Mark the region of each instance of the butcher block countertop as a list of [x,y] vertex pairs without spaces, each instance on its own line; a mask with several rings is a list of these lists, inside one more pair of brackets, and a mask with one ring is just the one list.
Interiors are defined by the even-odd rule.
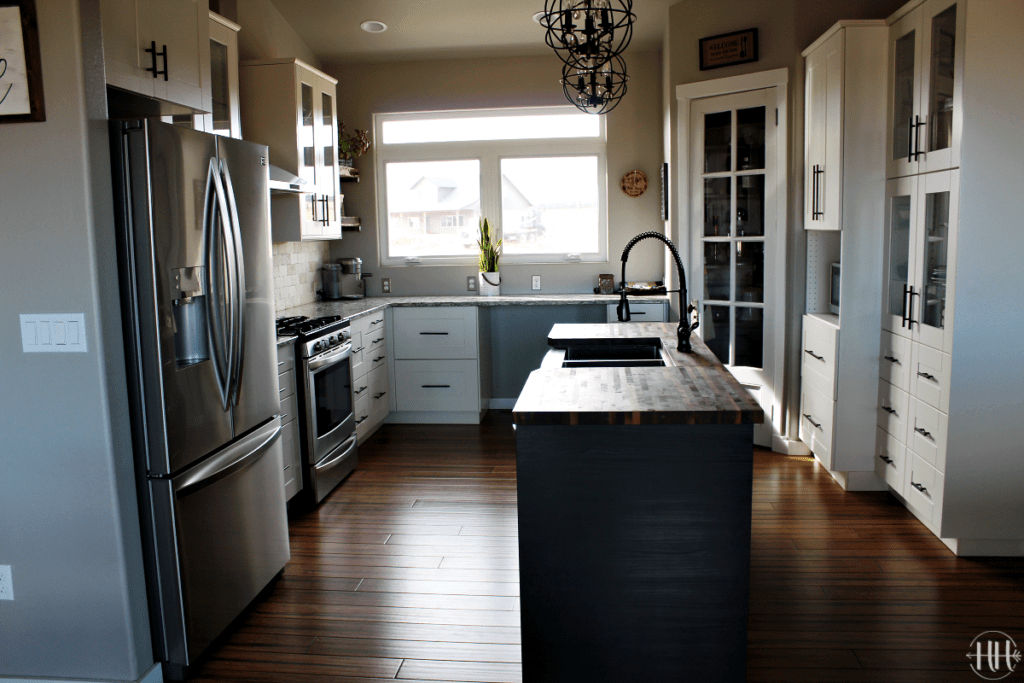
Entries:
[[660,342],[675,367],[599,367],[577,368],[543,367],[532,372],[512,411],[516,425],[630,425],[693,424],[751,424],[764,422],[763,410],[696,335],[691,336],[692,354],[677,352],[676,323],[614,323],[609,324],[558,324],[551,329],[548,340],[553,348],[618,344],[637,345]]

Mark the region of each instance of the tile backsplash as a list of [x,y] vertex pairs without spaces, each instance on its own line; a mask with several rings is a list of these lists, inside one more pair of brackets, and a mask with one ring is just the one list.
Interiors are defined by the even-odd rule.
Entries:
[[321,286],[320,269],[324,263],[330,260],[329,241],[314,241],[312,242],[290,242],[276,243],[272,244],[273,262],[273,278],[275,305],[278,314],[286,309],[316,301],[316,292]]

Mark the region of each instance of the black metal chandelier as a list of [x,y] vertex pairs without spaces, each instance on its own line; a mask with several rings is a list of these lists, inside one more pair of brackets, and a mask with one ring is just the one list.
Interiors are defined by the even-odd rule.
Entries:
[[602,114],[611,110],[626,92],[627,73],[621,54],[631,41],[633,24],[636,18],[632,11],[632,0],[545,0],[545,10],[539,19],[546,32],[545,40],[563,62],[562,85],[567,99],[586,113]]
[[596,67],[584,64],[572,68],[567,64],[563,66],[561,81],[566,98],[582,111],[597,115],[604,114],[612,110],[626,93],[628,77],[625,63],[621,56],[617,55]]

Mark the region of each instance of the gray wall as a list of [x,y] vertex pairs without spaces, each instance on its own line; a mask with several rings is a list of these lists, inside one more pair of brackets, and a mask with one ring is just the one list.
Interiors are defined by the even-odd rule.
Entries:
[[[101,66],[95,1],[37,0],[47,121],[0,125],[0,245],[0,321],[0,464],[0,564],[11,564],[15,601],[0,603],[0,675],[135,680],[152,664],[134,483],[120,328],[102,69],[90,68],[92,80],[84,78],[85,65]],[[22,354],[18,314],[84,312],[88,353]]]
[[237,0],[234,8],[237,12],[237,23],[242,27],[238,34],[239,60],[285,57],[298,58],[317,68],[321,68],[321,62],[283,17],[270,0]]
[[[619,255],[630,237],[647,230],[664,231],[659,210],[660,193],[659,174],[663,158],[661,114],[658,102],[661,85],[661,61],[659,52],[628,52],[629,90],[616,109],[607,115],[608,149],[609,262],[547,265],[502,265],[502,293],[531,293],[531,275],[541,275],[544,293],[591,293],[600,273],[614,273],[619,281]],[[372,114],[381,113],[505,107],[567,105],[559,83],[560,63],[554,54],[542,57],[494,58],[366,64],[329,65],[324,69],[338,80],[338,117],[349,128],[372,129]],[[361,257],[366,271],[374,274],[368,293],[380,294],[380,276],[390,277],[395,295],[433,295],[466,293],[466,276],[477,274],[473,266],[405,266],[381,268],[379,258],[373,167],[373,148],[356,162],[361,172],[361,182],[344,184],[345,212],[362,218],[361,233],[345,233],[342,242],[332,242],[331,257]],[[631,280],[661,280],[664,272],[664,248],[649,241],[631,251],[627,276]],[[631,169],[640,169],[649,177],[650,189],[639,198],[628,198],[619,187],[620,178]]]

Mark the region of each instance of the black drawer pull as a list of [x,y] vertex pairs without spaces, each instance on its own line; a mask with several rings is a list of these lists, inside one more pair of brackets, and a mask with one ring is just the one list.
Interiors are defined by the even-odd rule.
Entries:
[[926,430],[922,428],[916,426],[915,431],[916,432],[930,439],[933,439],[932,435]]
[[921,372],[916,373],[921,377],[931,381],[937,381],[935,377],[932,374]]
[[923,493],[927,493],[927,488],[920,484],[915,482],[911,482],[911,486]]
[[878,457],[884,462],[890,465],[894,464],[893,463],[893,460],[888,457],[884,455],[879,455]]
[[890,356],[886,355],[885,357],[884,355],[884,359],[893,363],[900,364],[900,362],[897,358]]
[[897,411],[891,407],[885,406],[884,405],[880,407],[886,412],[890,414],[896,415]]
[[376,325],[381,323],[384,322],[384,319],[378,319],[371,322],[371,325]]
[[368,416],[363,416],[355,421],[355,425],[359,425],[360,424],[368,418]]
[[447,332],[421,332],[418,334],[422,335],[427,336],[447,336],[450,334]]
[[364,391],[369,387],[366,386],[364,386],[354,391],[354,394],[357,395]]
[[361,346],[356,349],[353,350],[352,353],[358,353],[364,350],[365,347]]
[[374,344],[384,341],[384,338],[380,338],[372,340],[371,345]]
[[451,385],[443,384],[445,385],[438,384],[436,385],[421,385],[422,388],[451,388]]
[[375,358],[371,361],[374,363],[378,362],[384,359],[386,359],[386,356],[382,356]]
[[813,426],[819,429],[821,429],[821,424],[814,421],[811,415],[807,414],[804,414],[803,417],[807,419]]
[[820,361],[824,361],[823,357],[816,354],[813,351],[809,350],[805,350],[805,352],[814,358]]
[[383,392],[373,397],[375,400],[380,398],[384,396],[388,392]]

